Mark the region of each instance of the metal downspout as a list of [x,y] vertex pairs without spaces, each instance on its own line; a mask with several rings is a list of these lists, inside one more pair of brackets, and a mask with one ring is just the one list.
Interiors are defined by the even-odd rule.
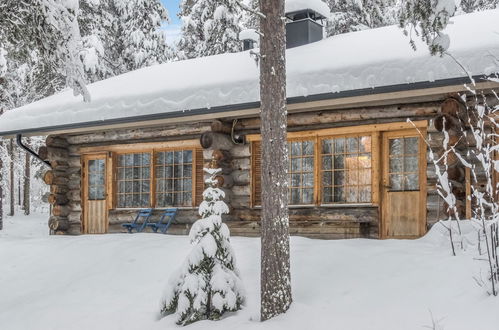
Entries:
[[22,134],[18,134],[17,133],[16,138],[17,145],[23,149],[34,157],[39,160],[47,166],[51,168],[53,168],[52,167],[48,161],[41,159],[41,157],[35,152],[25,145],[23,144],[22,139]]

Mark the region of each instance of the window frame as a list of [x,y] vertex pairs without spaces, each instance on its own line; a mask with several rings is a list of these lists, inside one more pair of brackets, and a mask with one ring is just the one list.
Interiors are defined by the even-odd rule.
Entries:
[[[192,146],[186,146],[170,147],[158,148],[138,149],[122,151],[117,151],[113,153],[113,164],[112,168],[113,174],[113,186],[112,201],[113,209],[119,210],[136,209],[146,208],[144,207],[146,206],[137,208],[131,207],[118,207],[118,186],[117,188],[118,180],[117,175],[118,161],[118,157],[123,155],[141,153],[149,153],[151,156],[151,160],[149,165],[151,174],[149,179],[150,185],[149,208],[160,209],[165,209],[170,207],[181,208],[193,208],[197,207],[196,194],[196,166],[197,162],[196,157],[196,150],[198,146]],[[192,201],[190,206],[182,205],[184,206],[177,206],[173,205],[169,206],[163,206],[159,207],[157,204],[156,172],[155,165],[156,165],[157,153],[162,152],[173,152],[176,151],[192,151],[192,186],[191,184]]]
[[[203,157],[203,152],[198,139],[190,139],[186,140],[154,142],[149,142],[126,144],[117,144],[94,146],[82,146],[79,151],[82,159],[88,155],[92,155],[99,154],[106,155],[107,163],[106,177],[107,195],[107,210],[133,210],[141,208],[117,208],[117,173],[118,155],[138,153],[151,153],[151,173],[150,182],[153,183],[153,176],[155,176],[155,172],[152,168],[154,165],[154,152],[177,150],[191,150],[193,153],[193,199],[192,206],[180,206],[177,208],[191,209],[197,207],[202,199],[202,190],[200,185],[198,185],[203,176],[198,176],[198,168],[203,167],[204,160]],[[152,208],[156,205],[155,198],[155,186],[151,185],[150,207]],[[158,209],[164,209],[168,207],[162,207]]]
[[[317,146],[317,152],[319,155],[320,161],[318,162],[319,166],[316,171],[319,172],[318,175],[320,181],[318,181],[319,188],[318,205],[321,206],[331,206],[354,205],[372,205],[377,204],[377,200],[375,204],[373,195],[375,183],[374,175],[375,177],[375,158],[379,158],[379,155],[374,156],[374,143],[376,140],[376,136],[375,132],[365,132],[363,133],[357,133],[345,134],[331,135],[318,137],[319,143]],[[371,176],[370,184],[371,188],[371,195],[370,202],[337,202],[323,203],[323,173],[326,172],[322,167],[322,162],[323,154],[321,150],[323,141],[327,140],[343,138],[348,138],[351,137],[371,137],[371,149],[370,153],[371,157],[371,164],[370,168]],[[343,185],[343,187],[352,186],[354,185]],[[330,171],[333,173],[335,171],[334,169]],[[358,151],[357,154],[361,154]],[[348,153],[344,153],[345,156]],[[342,169],[345,171],[347,169]]]
[[[112,167],[113,179],[113,193],[111,194],[113,207],[116,209],[140,209],[144,208],[151,207],[152,203],[153,187],[151,186],[152,182],[151,180],[153,176],[152,168],[153,158],[154,155],[153,150],[134,150],[136,151],[124,152],[118,152],[114,154]],[[144,206],[136,208],[137,207],[118,207],[118,199],[119,191],[118,184],[120,180],[118,178],[118,173],[119,163],[118,159],[120,156],[138,154],[146,154],[150,154],[150,162],[149,166],[150,170],[149,182],[150,184],[149,199],[149,206]],[[129,179],[124,181],[130,181]],[[145,180],[139,180],[142,181],[147,181]]]
[[[421,120],[409,122],[399,122],[350,126],[303,131],[287,132],[287,142],[298,140],[310,140],[315,139],[315,159],[314,166],[315,178],[314,193],[314,204],[288,205],[291,207],[329,207],[338,208],[345,207],[380,206],[381,202],[381,142],[381,133],[401,130],[414,129],[420,129],[425,130],[428,126],[428,120]],[[348,135],[365,136],[371,136],[371,203],[341,203],[325,204],[321,203],[322,199],[322,180],[320,166],[321,157],[319,148],[321,145],[319,140],[323,139],[334,138]],[[250,144],[251,155],[250,160],[250,207],[255,208],[262,207],[255,199],[255,194],[258,189],[255,178],[256,164],[256,159],[254,155],[255,146],[254,142],[261,143],[261,134],[250,134],[245,137]],[[261,151],[261,144],[259,148]]]

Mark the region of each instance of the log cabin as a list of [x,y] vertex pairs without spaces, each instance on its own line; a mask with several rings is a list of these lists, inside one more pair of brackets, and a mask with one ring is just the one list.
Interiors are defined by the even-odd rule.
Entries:
[[[443,122],[450,123],[454,139],[462,129],[459,123],[467,102],[462,96],[470,93],[470,78],[475,80],[474,90],[490,95],[499,90],[499,83],[485,77],[499,71],[497,61],[489,54],[499,54],[499,9],[455,17],[446,31],[451,39],[450,56],[430,56],[426,46],[416,40],[416,51],[409,46],[409,38],[394,26],[346,34],[323,39],[315,34],[324,17],[316,7],[287,13],[288,26],[287,77],[288,113],[290,234],[315,238],[420,238],[433,223],[447,217],[446,206],[438,196],[435,171],[429,156],[429,147],[437,154],[442,152]],[[88,85],[92,100],[87,104],[69,90],[8,112],[0,117],[0,136],[17,138],[22,146],[22,136],[47,135],[45,146],[32,153],[48,164],[43,180],[51,187],[48,202],[52,205],[49,226],[55,234],[98,234],[123,232],[122,224],[130,221],[139,209],[176,207],[180,212],[168,233],[187,234],[192,223],[198,219],[197,209],[204,189],[203,167],[214,160],[224,171],[219,179],[231,211],[224,219],[233,235],[258,236],[260,228],[261,176],[258,61],[258,50],[253,50],[169,63],[139,70]],[[470,215],[469,191],[470,175],[455,156],[450,162],[449,176],[457,188],[459,212],[465,217]],[[466,158],[467,144],[458,150]],[[254,46],[257,40],[244,44]]]

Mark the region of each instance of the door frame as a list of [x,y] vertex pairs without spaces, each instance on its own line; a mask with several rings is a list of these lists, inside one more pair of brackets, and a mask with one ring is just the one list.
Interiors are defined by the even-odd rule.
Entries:
[[112,184],[110,186],[110,178],[112,178],[112,169],[109,167],[113,165],[108,157],[108,153],[92,153],[88,154],[83,154],[81,157],[81,183],[82,211],[81,234],[88,234],[87,212],[88,192],[88,183],[87,179],[88,175],[88,161],[90,160],[105,159],[105,186],[106,190],[105,197],[105,216],[104,220],[105,224],[105,229],[104,233],[109,233],[109,207],[111,194]]
[[420,204],[419,206],[421,215],[419,220],[417,237],[421,237],[426,233],[427,223],[427,146],[426,142],[427,132],[426,128],[417,128],[409,129],[382,132],[381,137],[381,150],[380,183],[380,207],[379,236],[381,239],[394,238],[385,234],[386,224],[387,200],[387,196],[389,180],[388,176],[389,158],[388,150],[389,146],[388,142],[389,138],[418,137],[419,141],[419,182]]

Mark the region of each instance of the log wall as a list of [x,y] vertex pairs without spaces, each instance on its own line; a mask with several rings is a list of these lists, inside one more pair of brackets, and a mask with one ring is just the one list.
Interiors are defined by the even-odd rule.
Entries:
[[[224,218],[231,229],[233,235],[258,236],[260,231],[260,208],[250,206],[251,189],[250,184],[251,160],[250,147],[248,143],[237,144],[229,143],[221,136],[230,132],[232,122],[210,122],[144,129],[126,129],[67,136],[49,136],[47,140],[47,157],[55,168],[51,172],[51,190],[54,195],[51,199],[54,205],[51,221],[59,224],[53,228],[55,233],[80,234],[82,226],[81,191],[81,148],[110,145],[165,141],[177,141],[195,138],[199,139],[203,133],[211,132],[221,135],[213,137],[203,137],[207,148],[203,154],[205,163],[211,161],[214,150],[228,150],[230,163],[223,175],[229,175],[231,183],[227,188],[230,192],[230,201],[231,213]],[[302,113],[289,115],[289,131],[301,131],[335,127],[394,122],[405,122],[407,118],[414,120],[429,120],[428,137],[434,152],[440,152],[443,138],[443,134],[436,129],[433,121],[441,111],[441,102],[426,103]],[[358,237],[377,238],[379,233],[379,210],[377,206],[361,207],[357,206],[325,207],[290,207],[290,234],[319,238],[351,238]],[[445,206],[437,195],[435,169],[428,158],[427,181],[427,222],[429,226],[440,219],[446,218]],[[198,219],[197,208],[182,208],[168,233],[175,234],[187,234],[192,223]],[[109,210],[109,232],[124,232],[120,224],[133,220],[136,210]],[[260,123],[258,118],[239,119],[235,129],[238,135],[257,133]]]

